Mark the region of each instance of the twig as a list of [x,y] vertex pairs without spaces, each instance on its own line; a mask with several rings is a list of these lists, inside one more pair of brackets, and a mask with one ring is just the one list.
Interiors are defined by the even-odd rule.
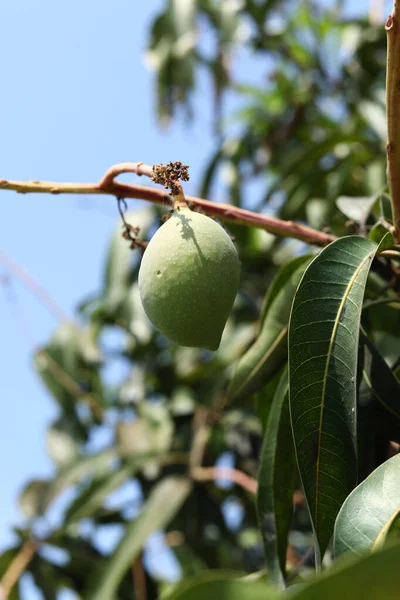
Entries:
[[138,556],[136,560],[133,563],[132,568],[132,572],[134,592],[134,596],[135,600],[147,600],[146,576],[143,565],[142,556]]
[[193,419],[193,424],[194,432],[192,440],[192,444],[189,457],[189,471],[192,472],[201,465],[210,433],[210,427],[208,422],[209,414],[209,410],[201,406],[198,406]]
[[126,173],[133,173],[139,176],[144,175],[152,179],[152,167],[146,165],[142,162],[134,163],[126,162],[115,165],[108,169],[99,184],[103,189],[107,189],[113,186],[115,178],[120,175]]
[[31,540],[26,540],[21,549],[11,562],[3,576],[0,582],[1,591],[0,596],[0,600],[7,600],[19,578],[25,570],[33,558],[38,548],[39,544],[36,540],[29,539]]
[[0,251],[0,262],[13,274],[32,292],[57,320],[62,321],[69,321],[69,318],[63,310],[40,283],[32,277],[29,272],[1,250]]
[[[153,168],[141,163],[123,163],[111,167],[99,183],[63,183],[36,181],[23,182],[17,181],[0,180],[0,189],[9,190],[21,193],[75,194],[79,195],[90,194],[110,195],[121,198],[131,198],[144,200],[163,205],[171,205],[171,201],[164,191],[141,186],[116,182],[115,178],[122,173],[131,172],[147,176]],[[325,246],[334,240],[334,236],[291,221],[286,221],[270,216],[263,215],[227,204],[217,204],[201,198],[186,196],[186,200],[190,208],[202,210],[206,214],[229,222],[262,229],[272,234],[282,237],[291,237],[312,244],[320,246]]]
[[[97,418],[103,419],[103,409],[93,394],[83,391],[80,384],[56,361],[52,357],[44,348],[41,348],[38,354],[46,361],[46,366],[61,385],[62,385],[76,398],[88,403]],[[68,318],[42,285],[37,282],[25,269],[0,250],[0,262],[3,262],[11,273],[24,283],[27,288],[42,302],[55,317],[66,322]],[[6,298],[18,324],[29,345],[37,347],[39,346],[26,319],[17,303],[17,297],[13,294],[8,279],[2,278],[0,282],[6,293]]]
[[252,494],[256,494],[257,492],[258,484],[256,480],[243,472],[234,468],[222,467],[194,467],[191,472],[191,477],[198,481],[214,481],[220,479],[228,479]]
[[387,61],[386,84],[387,130],[388,141],[387,142],[388,182],[390,191],[393,214],[395,240],[400,241],[400,37],[399,33],[400,17],[400,2],[394,0],[393,10],[386,21],[385,28],[387,35]]

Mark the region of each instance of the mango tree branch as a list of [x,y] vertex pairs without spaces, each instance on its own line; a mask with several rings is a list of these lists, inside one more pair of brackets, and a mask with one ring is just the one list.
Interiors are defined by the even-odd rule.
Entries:
[[385,27],[387,35],[387,57],[386,90],[387,130],[387,173],[392,205],[393,214],[394,230],[396,241],[400,241],[400,2],[395,0],[392,13],[388,18]]
[[38,547],[38,542],[35,540],[26,540],[21,549],[11,562],[3,576],[0,582],[1,589],[0,594],[0,600],[7,600],[19,578],[26,569],[33,558]]
[[[100,182],[96,183],[63,183],[39,181],[32,181],[24,182],[18,181],[0,180],[0,189],[9,190],[24,194],[29,193],[36,193],[90,195],[110,195],[120,198],[130,198],[144,200],[158,204],[172,206],[171,199],[164,191],[136,185],[121,183],[114,179],[120,174],[130,172],[140,175],[146,175],[154,179],[153,168],[141,163],[123,163],[119,165],[115,165],[108,170]],[[227,204],[215,203],[201,198],[186,196],[186,200],[190,208],[200,210],[210,216],[229,222],[262,229],[272,234],[282,237],[291,237],[314,245],[325,246],[334,240],[334,236],[291,221],[286,221],[270,216],[263,215]]]

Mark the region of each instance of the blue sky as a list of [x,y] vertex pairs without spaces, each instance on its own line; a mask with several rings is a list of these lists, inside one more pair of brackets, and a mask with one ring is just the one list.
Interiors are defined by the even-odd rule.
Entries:
[[[0,69],[2,85],[0,100],[0,178],[23,180],[97,181],[109,165],[128,160],[155,163],[178,159],[190,164],[192,179],[185,191],[194,193],[206,160],[213,148],[211,106],[201,98],[210,99],[207,80],[200,79],[201,92],[196,101],[197,119],[190,129],[182,121],[166,132],[159,130],[155,119],[152,77],[144,65],[143,56],[148,28],[152,18],[163,4],[162,0],[140,3],[135,0],[71,0],[64,2],[49,0],[8,0],[0,3],[1,36],[0,41]],[[75,306],[86,294],[99,288],[107,243],[117,221],[116,207],[113,198],[33,195],[24,196],[0,191],[0,248],[29,271],[52,295],[68,315],[73,316]],[[10,526],[21,520],[15,499],[21,486],[29,477],[50,475],[52,466],[45,449],[45,429],[56,415],[56,408],[31,367],[32,344],[20,330],[0,287],[0,376],[1,380],[0,461],[1,490],[0,499],[0,549],[12,541]],[[13,279],[13,291],[36,344],[44,342],[57,323],[30,293]],[[252,76],[251,60],[247,56],[241,66],[247,76]],[[365,3],[355,0],[349,3],[353,11]],[[0,277],[6,272],[0,263]]]
[[[3,80],[0,102],[0,178],[26,180],[97,181],[109,165],[127,160],[155,163],[178,159],[190,163],[193,177],[186,190],[194,192],[203,163],[214,144],[209,137],[212,121],[205,105],[198,108],[202,118],[189,131],[183,123],[166,132],[160,132],[155,119],[151,75],[144,65],[143,56],[149,23],[163,2],[153,0],[140,6],[133,0],[54,2],[50,0],[0,2],[0,22],[4,25],[0,43],[0,70]],[[51,294],[69,316],[73,316],[75,306],[86,294],[99,288],[107,244],[117,222],[116,206],[113,198],[32,195],[24,196],[8,192],[0,192],[0,249],[26,268]],[[12,541],[11,525],[22,521],[16,502],[21,485],[29,478],[50,475],[52,466],[46,454],[45,430],[56,415],[56,407],[31,368],[32,344],[21,331],[0,288],[0,366],[2,418],[0,422],[0,473],[2,484],[0,498],[0,549]],[[12,290],[36,343],[44,342],[58,322],[13,278]],[[0,277],[6,272],[0,264]],[[27,596],[34,598],[32,589]]]

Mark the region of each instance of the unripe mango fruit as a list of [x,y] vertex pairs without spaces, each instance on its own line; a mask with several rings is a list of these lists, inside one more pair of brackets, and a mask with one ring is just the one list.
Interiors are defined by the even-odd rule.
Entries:
[[210,218],[202,214],[193,212],[187,206],[175,209],[168,221],[161,226],[151,239],[143,255],[138,278],[140,295],[145,312],[154,326],[170,340],[182,346],[206,348],[214,351],[218,349],[225,324],[229,315],[238,289],[240,264],[236,249],[228,234],[220,225]]

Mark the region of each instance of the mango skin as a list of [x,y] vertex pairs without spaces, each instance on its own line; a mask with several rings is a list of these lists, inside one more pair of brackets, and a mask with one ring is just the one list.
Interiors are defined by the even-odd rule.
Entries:
[[234,301],[238,288],[240,272],[240,263],[236,249],[230,237],[220,225],[207,216],[191,211],[188,207],[176,208],[168,221],[160,227],[151,239],[142,258],[138,279],[140,295],[145,312],[154,326],[170,340],[182,346],[205,348],[214,351],[218,349],[223,331]]

